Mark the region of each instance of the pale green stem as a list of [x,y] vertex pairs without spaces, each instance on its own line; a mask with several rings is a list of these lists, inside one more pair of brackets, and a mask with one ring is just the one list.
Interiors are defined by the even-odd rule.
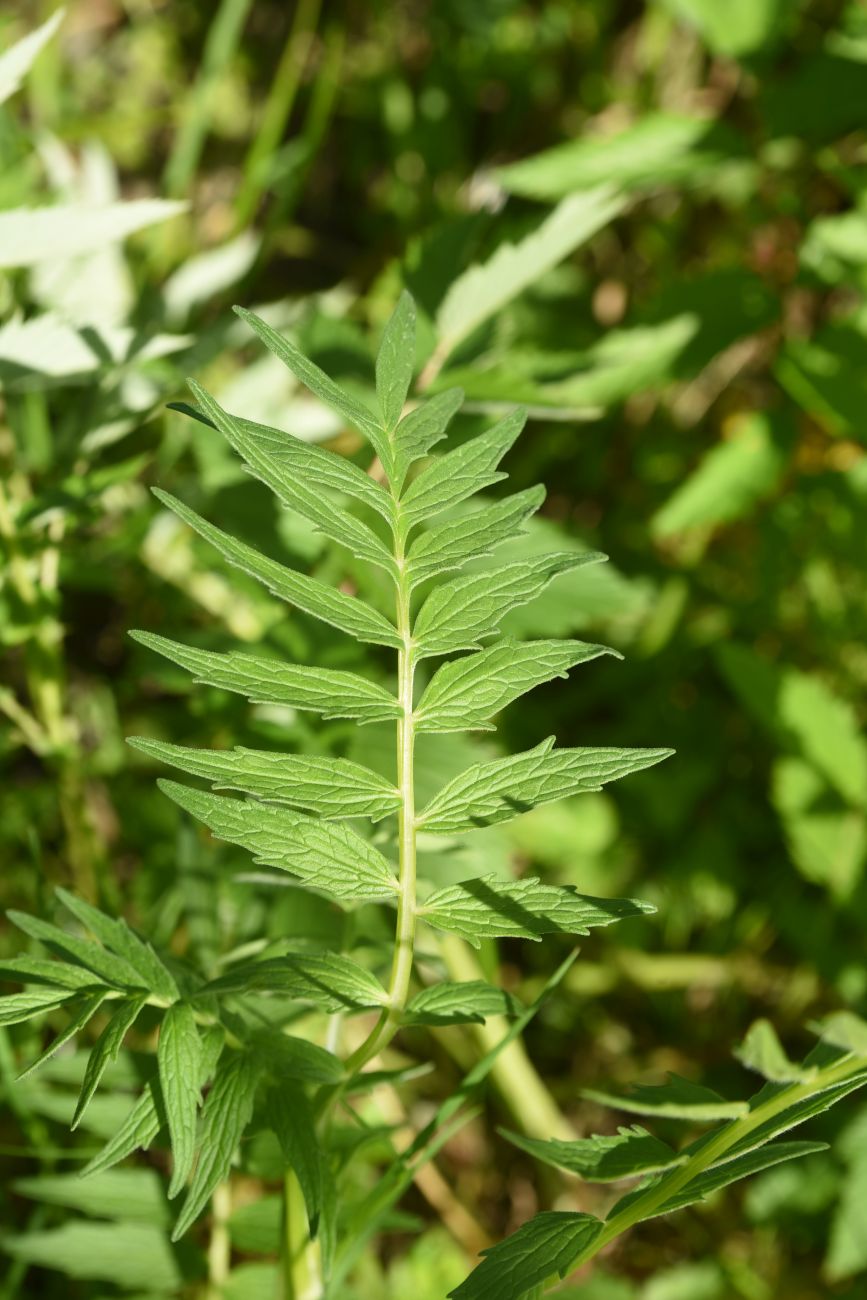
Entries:
[[224,1181],[215,1188],[212,1199],[212,1215],[210,1237],[208,1248],[208,1292],[209,1300],[221,1300],[224,1286],[228,1279],[230,1271],[231,1247],[229,1228],[228,1224],[232,1209],[231,1187],[229,1181]]
[[288,1168],[284,1177],[283,1210],[283,1259],[281,1300],[320,1300],[322,1293],[321,1257],[319,1244],[310,1240],[307,1214],[302,1190],[295,1174]]
[[867,1069],[867,1056],[851,1057],[818,1071],[807,1081],[788,1087],[738,1120],[726,1125],[682,1166],[674,1170],[644,1194],[607,1221],[600,1235],[571,1262],[564,1276],[599,1253],[607,1244],[638,1223],[650,1217],[701,1174],[724,1158],[727,1153],[752,1133],[794,1105],[851,1078]]

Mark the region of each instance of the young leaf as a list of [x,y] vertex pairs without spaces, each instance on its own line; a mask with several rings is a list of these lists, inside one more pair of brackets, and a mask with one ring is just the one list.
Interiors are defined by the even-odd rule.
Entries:
[[404,1014],[405,1023],[435,1026],[469,1023],[483,1023],[488,1016],[516,1017],[524,1009],[508,991],[479,980],[452,983],[446,982],[429,986],[417,994],[409,1003]]
[[106,1069],[117,1057],[126,1035],[147,1001],[147,994],[143,993],[120,1002],[108,1023],[92,1049],[88,1060],[80,1093],[71,1125],[74,1130],[80,1122],[85,1111],[93,1096]]
[[687,1159],[639,1126],[619,1128],[616,1136],[596,1136],[573,1141],[533,1139],[501,1129],[501,1134],[514,1145],[541,1161],[579,1176],[586,1181],[595,1182],[617,1181],[626,1178],[660,1172],[683,1164]]
[[582,1095],[605,1106],[629,1113],[690,1121],[700,1123],[713,1123],[721,1120],[734,1119],[749,1113],[749,1102],[727,1102],[711,1089],[694,1083],[670,1072],[665,1085],[636,1085],[628,1096],[622,1097],[596,1090],[585,1090]]
[[367,525],[323,496],[320,483],[314,478],[309,480],[299,473],[297,464],[274,457],[261,438],[251,437],[240,422],[223,410],[204,389],[190,380],[190,386],[205,413],[247,463],[255,475],[273,491],[285,506],[298,512],[311,522],[326,536],[351,550],[355,555],[376,565],[397,577],[396,564],[391,552]]
[[780,1083],[797,1081],[805,1078],[805,1072],[802,1067],[788,1059],[773,1027],[769,1021],[761,1019],[754,1022],[748,1031],[743,1043],[734,1053],[745,1067],[760,1074],[769,1081]]
[[105,983],[117,988],[146,988],[146,982],[135,968],[125,959],[92,942],[81,939],[48,922],[10,909],[7,916],[18,928],[50,949],[69,957],[98,976],[100,983]]
[[169,781],[159,781],[160,788],[178,804],[207,825],[217,837],[240,845],[255,855],[255,861],[285,870],[345,901],[375,900],[393,898],[398,885],[385,857],[348,827],[314,820],[286,809],[203,793]]
[[202,1060],[202,1048],[193,1010],[188,1004],[178,1002],[168,1009],[161,1025],[157,1052],[160,1086],[169,1130],[173,1159],[173,1171],[168,1193],[170,1199],[183,1188],[192,1167],[195,1153],[197,1112],[199,1103],[199,1082]]
[[591,927],[604,926],[624,918],[654,912],[653,906],[637,900],[592,898],[580,895],[573,887],[544,885],[536,878],[506,882],[492,874],[438,890],[430,896],[419,910],[419,916],[433,926],[459,935],[478,948],[482,938],[521,937],[536,940],[549,933],[588,934]]
[[363,641],[398,647],[402,644],[395,628],[383,616],[360,600],[287,567],[265,556],[210,524],[171,495],[155,488],[154,492],[158,499],[210,543],[228,562],[259,581],[275,595],[316,617]]
[[427,578],[462,566],[471,559],[490,554],[497,546],[523,533],[522,524],[541,506],[546,490],[540,486],[506,498],[502,501],[483,509],[450,521],[421,534],[410,548],[408,558],[409,577],[413,587]]
[[287,1163],[295,1173],[305,1199],[311,1239],[316,1238],[322,1206],[322,1171],[323,1157],[317,1140],[314,1118],[303,1089],[289,1081],[283,1081],[269,1091],[266,1103],[266,1118],[277,1137]]
[[399,701],[382,687],[354,673],[286,663],[276,659],[266,659],[241,652],[215,653],[184,645],[151,633],[134,631],[129,634],[136,640],[194,674],[196,681],[246,696],[252,703],[281,703],[298,709],[319,712],[326,718],[355,718],[364,723],[383,721],[401,716]]
[[524,642],[503,641],[490,648],[442,665],[433,676],[415,713],[418,731],[434,732],[494,729],[489,720],[514,700],[536,686],[557,677],[565,678],[570,668],[607,654],[622,658],[617,651],[604,646],[573,640],[549,640]]
[[252,1116],[260,1070],[258,1062],[246,1052],[235,1052],[218,1063],[213,1084],[203,1107],[200,1156],[188,1194],[172,1235],[173,1242],[179,1240],[197,1218],[217,1185],[227,1177],[235,1151]]
[[450,1300],[522,1300],[534,1288],[553,1278],[564,1278],[578,1255],[595,1241],[602,1231],[603,1223],[592,1215],[577,1212],[549,1211],[537,1215],[500,1243],[482,1252],[483,1260],[464,1282],[449,1293]]
[[436,322],[440,338],[440,354],[449,355],[459,343],[578,247],[617,216],[624,206],[624,199],[611,187],[602,186],[567,197],[543,220],[536,230],[516,244],[504,242],[486,263],[470,267],[452,284],[439,309]]
[[[80,1032],[86,1025],[105,1000],[107,990],[99,990],[84,997],[79,1006],[78,1011],[60,1033],[40,1055],[37,1059],[17,1076],[18,1080],[22,1080],[34,1072],[55,1054],[63,1046]],[[0,1010],[2,1010],[2,1002],[0,1002]]]
[[394,468],[393,483],[398,489],[401,485],[407,469],[415,460],[423,456],[444,437],[448,425],[462,404],[464,395],[460,388],[452,388],[439,393],[423,402],[403,417],[393,436],[394,446]]
[[58,897],[69,912],[95,935],[105,947],[130,964],[138,973],[147,988],[158,997],[173,1001],[180,995],[173,976],[157,956],[150,944],[140,939],[122,918],[113,919],[79,898],[58,887],[56,891]]
[[560,552],[524,561],[514,562],[498,569],[487,570],[444,583],[436,587],[427,598],[415,622],[414,633],[420,658],[443,654],[458,650],[480,648],[479,639],[494,633],[502,619],[510,610],[527,603],[540,594],[554,577],[569,570],[604,561],[607,557],[598,552]]
[[313,1003],[332,1013],[363,1010],[383,1006],[387,1001],[387,993],[373,974],[350,959],[337,953],[322,954],[291,954],[267,960],[239,964],[201,989],[201,996],[257,990],[280,993],[292,998]]
[[0,999],[0,1025],[12,1025],[25,1021],[50,1010],[54,1009],[75,996],[75,990],[52,988],[44,988],[8,995]]
[[385,428],[391,432],[399,423],[412,379],[415,360],[416,315],[414,302],[410,294],[403,291],[394,311],[384,330],[376,361],[376,383],[377,395]]
[[[249,446],[259,446],[283,468],[308,483],[346,495],[375,511],[388,522],[392,521],[393,505],[389,493],[369,475],[345,457],[279,429],[236,416],[232,416],[233,424],[242,430]],[[215,422],[197,408],[182,402],[170,402],[169,408],[180,412],[211,428],[217,429]]]
[[386,431],[370,410],[359,401],[339,388],[321,369],[308,359],[292,344],[264,321],[246,309],[235,307],[236,313],[248,324],[267,346],[290,370],[297,378],[328,406],[334,410],[367,439],[379,457],[389,475],[393,467],[392,451]]
[[258,797],[313,811],[328,820],[364,816],[377,820],[397,811],[401,802],[400,793],[384,778],[365,767],[345,759],[274,753],[237,747],[230,751],[199,750],[139,737],[127,739],[133,747],[175,767],[210,781],[216,789],[239,790]]
[[526,422],[526,410],[517,409],[483,433],[433,461],[417,476],[402,495],[400,502],[400,512],[410,525],[432,517],[506,477],[505,473],[497,472],[497,465],[516,440]]
[[668,757],[674,751],[662,749],[627,749],[585,748],[553,750],[554,737],[550,737],[531,750],[470,767],[443,788],[425,808],[417,823],[428,833],[451,834],[507,820],[539,804],[584,792],[598,790],[604,784],[653,765]]

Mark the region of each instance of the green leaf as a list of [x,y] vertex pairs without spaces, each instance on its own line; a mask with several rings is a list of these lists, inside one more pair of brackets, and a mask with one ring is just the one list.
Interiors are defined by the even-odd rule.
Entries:
[[151,1169],[126,1169],[105,1172],[85,1181],[76,1174],[46,1174],[15,1180],[15,1192],[45,1204],[63,1206],[102,1219],[146,1222],[162,1226],[169,1223],[169,1210],[162,1182],[156,1171]]
[[31,267],[102,250],[108,245],[121,242],[134,232],[183,213],[188,205],[168,200],[142,199],[96,205],[77,203],[61,204],[35,209],[23,207],[0,212],[0,268]]
[[506,1139],[535,1158],[555,1167],[566,1170],[590,1182],[618,1181],[625,1178],[659,1172],[684,1164],[686,1158],[639,1126],[618,1128],[617,1135],[607,1136],[598,1135],[573,1141],[533,1139],[504,1130],[499,1130]]
[[130,737],[127,742],[137,749],[175,767],[210,781],[216,789],[231,789],[313,811],[330,820],[363,816],[377,820],[396,812],[401,802],[400,793],[387,780],[363,766],[342,758],[280,754],[237,747],[230,751],[199,750],[139,737]]
[[311,1002],[332,1013],[363,1010],[384,1006],[387,1001],[387,993],[373,974],[347,957],[337,953],[322,954],[291,954],[267,960],[239,964],[201,989],[201,996],[256,990],[279,993],[300,1001]]
[[604,561],[607,557],[598,552],[559,552],[509,564],[500,568],[490,569],[441,584],[428,596],[415,621],[414,632],[420,658],[465,649],[478,649],[480,638],[492,635],[505,615],[511,610],[532,600],[542,592],[554,577],[569,570]]
[[387,862],[376,849],[348,827],[314,820],[282,808],[207,794],[164,779],[158,783],[161,789],[178,804],[207,825],[217,837],[240,845],[254,854],[255,861],[291,872],[308,884],[328,891],[341,900],[355,901],[393,898],[398,884]]
[[867,1056],[867,1021],[852,1012],[843,1010],[829,1014],[811,1026],[819,1035],[823,1041],[848,1052]]
[[522,1300],[533,1289],[554,1278],[564,1278],[571,1269],[573,1261],[597,1239],[603,1228],[602,1222],[589,1214],[558,1211],[549,1211],[537,1215],[505,1240],[482,1252],[483,1260],[466,1280],[448,1294],[451,1300]]
[[507,477],[504,473],[496,471],[499,462],[516,440],[526,423],[527,412],[518,408],[482,434],[459,446],[447,454],[436,458],[416,477],[400,498],[400,511],[405,520],[411,525],[451,508],[483,489]]
[[446,785],[424,809],[416,824],[428,833],[451,834],[508,820],[540,804],[588,791],[598,791],[604,784],[656,764],[671,755],[673,751],[664,749],[584,748],[553,750],[554,737],[550,737],[531,750],[472,766]]
[[179,1240],[193,1223],[205,1206],[216,1186],[228,1176],[234,1154],[244,1132],[252,1117],[260,1069],[259,1063],[246,1052],[235,1052],[218,1062],[213,1084],[204,1103],[199,1159],[188,1194],[172,1235],[173,1242]]
[[161,1024],[158,1047],[158,1062],[160,1087],[167,1120],[173,1157],[173,1170],[168,1194],[171,1199],[182,1189],[192,1168],[195,1153],[197,1112],[200,1098],[199,1088],[202,1060],[202,1047],[192,1007],[183,1003],[177,1003],[168,1009]]
[[[72,1019],[33,1063],[20,1073],[17,1077],[19,1081],[29,1076],[47,1061],[63,1046],[83,1029],[105,1000],[107,990],[98,990],[83,999]],[[2,1015],[2,1002],[0,1002],[0,1015]]]
[[651,520],[652,536],[664,538],[691,528],[709,528],[736,520],[748,514],[752,507],[775,488],[785,468],[787,452],[779,442],[775,442],[770,422],[759,413],[739,420],[734,434],[708,452],[698,467],[676,490]]
[[367,525],[322,495],[322,485],[314,473],[310,478],[299,472],[297,460],[276,458],[260,437],[250,436],[243,424],[221,408],[204,389],[190,380],[190,387],[204,411],[260,480],[274,492],[283,505],[298,512],[310,521],[326,536],[352,551],[355,555],[382,568],[396,577],[398,573],[392,553]]
[[17,91],[41,50],[54,35],[63,19],[66,10],[60,8],[54,12],[48,20],[4,51],[0,56],[0,105]]
[[376,389],[384,425],[388,431],[394,430],[400,420],[412,379],[415,360],[416,315],[414,301],[408,292],[403,291],[396,307],[384,330],[376,361]]
[[92,1098],[107,1067],[117,1058],[126,1035],[149,998],[143,993],[120,1002],[91,1051],[88,1060],[84,1078],[71,1125],[72,1130],[78,1126]]
[[53,951],[60,952],[76,961],[99,977],[99,981],[117,988],[146,988],[146,982],[135,968],[125,959],[92,942],[81,939],[48,922],[10,909],[7,916],[17,927]]
[[486,263],[470,267],[451,285],[437,313],[436,323],[440,338],[440,352],[447,355],[475,330],[606,225],[623,210],[624,200],[612,187],[602,186],[595,189],[568,196],[540,224],[532,233],[517,243],[503,243]]
[[92,1223],[84,1221],[70,1221],[57,1228],[15,1234],[2,1238],[3,1249],[16,1259],[35,1266],[56,1270],[70,1278],[104,1281],[127,1289],[146,1288],[151,1296],[155,1290],[175,1293],[182,1284],[183,1276],[177,1259],[159,1226],[141,1223]]
[[[735,1050],[735,1055],[745,1067],[758,1073],[769,1081],[782,1083],[803,1080],[808,1073],[799,1065],[788,1058],[771,1023],[764,1019],[759,1019],[751,1025],[741,1046]],[[867,1042],[867,1025],[865,1025],[865,1042]]]
[[328,1050],[303,1038],[271,1030],[258,1031],[253,1040],[253,1044],[260,1059],[268,1065],[280,1082],[286,1078],[330,1085],[340,1083],[344,1078],[344,1068],[342,1062]]
[[438,669],[425,691],[415,714],[418,731],[447,732],[470,730],[494,730],[489,719],[517,698],[538,685],[558,677],[565,679],[568,669],[607,654],[622,658],[618,652],[608,647],[575,640],[549,640],[524,642],[503,641],[491,648],[445,664]]
[[785,0],[730,0],[723,9],[713,0],[665,0],[666,7],[673,13],[698,30],[712,52],[737,57],[751,55],[771,42],[782,32],[790,10]]
[[287,567],[263,555],[210,524],[167,493],[155,488],[154,492],[158,499],[210,543],[231,564],[263,584],[269,591],[291,604],[360,640],[397,647],[402,644],[395,628],[380,614],[359,600]]
[[[393,507],[389,493],[368,474],[345,457],[274,427],[261,424],[239,416],[227,416],[244,435],[247,447],[258,446],[280,465],[282,479],[287,471],[311,484],[346,495],[372,509],[388,522],[392,521]],[[183,402],[171,402],[169,407],[211,428],[217,429],[216,423],[201,410]]]
[[74,966],[59,960],[48,960],[26,955],[0,960],[0,979],[28,984],[32,983],[43,984],[73,990],[92,988],[96,982],[92,972],[79,966]]
[[112,919],[81,899],[58,887],[56,891],[58,897],[69,912],[96,936],[105,947],[127,962],[137,971],[145,985],[154,995],[173,1002],[180,995],[173,977],[149,944],[141,939],[122,918]]
[[711,1089],[698,1085],[671,1072],[665,1085],[636,1085],[631,1093],[624,1097],[597,1090],[584,1090],[582,1095],[607,1107],[635,1114],[703,1123],[712,1123],[722,1120],[735,1119],[749,1113],[749,1102],[727,1102]]
[[496,547],[523,533],[522,524],[540,508],[545,496],[545,488],[540,486],[509,497],[498,503],[447,522],[421,534],[411,546],[408,555],[408,569],[411,585],[415,586],[427,578],[462,566],[471,559],[490,554]]
[[294,1172],[303,1193],[307,1211],[311,1240],[316,1237],[322,1206],[322,1156],[316,1134],[316,1128],[312,1112],[303,1089],[289,1082],[282,1082],[270,1090],[266,1102],[266,1119],[278,1138],[285,1160]]
[[[158,1079],[148,1079],[142,1092],[104,1148],[81,1169],[80,1177],[89,1177],[114,1166],[138,1149],[148,1149],[162,1128],[167,1128],[167,1118]],[[210,1079],[224,1045],[224,1032],[220,1027],[214,1026],[204,1032],[201,1041],[202,1046],[198,1082],[201,1089]]]
[[481,980],[461,982],[444,982],[427,987],[413,997],[406,1008],[404,1015],[404,1023],[437,1026],[468,1023],[483,1023],[488,1016],[502,1016],[513,1018],[525,1009],[507,991]]
[[423,456],[444,437],[448,425],[463,403],[464,394],[460,388],[450,388],[427,399],[404,416],[393,435],[395,470],[392,483],[397,489],[402,483],[407,469],[412,462]]
[[307,358],[291,343],[265,322],[246,309],[235,307],[236,313],[248,324],[267,346],[290,370],[294,375],[322,401],[337,413],[366,438],[376,452],[389,476],[393,468],[392,451],[386,431],[369,408],[341,389],[317,366]]
[[133,631],[130,636],[194,674],[196,681],[246,696],[252,703],[281,703],[298,709],[319,712],[326,718],[355,718],[364,723],[383,721],[400,716],[399,700],[382,687],[354,673],[286,663],[276,659],[266,659],[241,652],[215,653],[183,645],[152,633]]
[[0,1001],[0,1025],[11,1025],[22,1022],[56,1008],[75,996],[75,991],[67,989],[37,989],[5,996]]
[[655,910],[651,905],[637,900],[592,898],[580,895],[572,887],[543,885],[537,878],[506,882],[494,875],[490,875],[438,890],[427,899],[418,913],[428,924],[459,935],[478,948],[482,938],[519,937],[537,940],[549,933],[587,934],[592,927],[608,925],[624,918],[649,913]]
[[[757,1149],[734,1159],[728,1159],[699,1174],[660,1206],[650,1209],[647,1215],[641,1216],[639,1222],[679,1210],[703,1200],[713,1193],[737,1181],[789,1160],[827,1150],[827,1143],[803,1141],[799,1142],[777,1143]],[[639,1203],[643,1194],[657,1186],[659,1179],[655,1179],[623,1197],[611,1210],[609,1218]]]

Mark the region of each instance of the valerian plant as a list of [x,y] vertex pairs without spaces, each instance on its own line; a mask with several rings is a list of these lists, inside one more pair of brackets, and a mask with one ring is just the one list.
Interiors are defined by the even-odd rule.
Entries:
[[[83,1175],[106,1170],[166,1134],[173,1157],[169,1197],[184,1195],[173,1238],[185,1235],[226,1180],[244,1134],[269,1128],[285,1158],[285,1293],[335,1300],[363,1248],[420,1169],[470,1114],[473,1092],[536,1011],[484,979],[425,984],[415,968],[420,936],[452,935],[477,946],[484,938],[575,935],[654,910],[640,901],[586,897],[573,888],[494,874],[442,885],[419,871],[418,837],[454,837],[513,818],[542,803],[592,790],[665,759],[666,749],[556,748],[551,737],[525,752],[472,764],[420,807],[415,796],[415,741],[419,734],[491,729],[493,717],[523,693],[607,652],[606,647],[575,641],[497,641],[503,616],[537,596],[558,573],[605,559],[598,553],[560,552],[460,571],[520,532],[545,495],[537,487],[472,508],[465,503],[505,477],[499,466],[525,424],[519,410],[445,454],[430,455],[462,403],[460,390],[443,391],[407,408],[416,359],[414,305],[404,293],[384,332],[376,361],[377,411],[344,391],[261,318],[239,313],[296,377],[367,440],[375,456],[369,474],[333,452],[230,414],[194,382],[191,415],[218,430],[280,502],[383,576],[391,611],[285,566],[225,532],[161,490],[156,495],[229,563],[305,614],[396,657],[396,691],[353,672],[259,657],[246,651],[209,652],[142,631],[135,638],[208,685],[263,702],[363,724],[394,723],[396,749],[393,776],[342,757],[237,749],[214,751],[136,737],[137,749],[208,784],[211,791],[163,780],[165,794],[221,838],[348,911],[373,903],[394,916],[391,961],[378,968],[363,945],[337,952],[296,943],[241,956],[213,979],[159,953],[124,922],[63,891],[59,897],[77,929],[14,913],[12,920],[55,959],[26,954],[5,963],[4,974],[26,988],[0,1001],[0,1020],[9,1025],[63,1007],[69,1024],[30,1069],[35,1069],[97,1016],[105,1022],[89,1057],[73,1122],[75,1128],[144,1008],[161,1017],[155,1067],[129,1114]],[[679,1077],[621,1098],[595,1093],[596,1101],[646,1119],[680,1120],[706,1131],[677,1150],[640,1125],[574,1141],[504,1135],[531,1156],[591,1182],[637,1181],[603,1219],[584,1212],[542,1212],[489,1252],[452,1295],[458,1300],[510,1300],[541,1295],[635,1223],[682,1208],[751,1173],[817,1150],[821,1143],[775,1140],[867,1081],[867,1024],[843,1012],[818,1027],[820,1042],[801,1065],[788,1060],[769,1023],[754,1025],[739,1054],[766,1082],[753,1099],[734,1103]],[[513,1024],[403,1153],[394,1152],[377,1185],[360,1196],[350,1170],[364,1134],[357,1099],[383,1078],[399,1086],[402,1072],[372,1067],[402,1027],[470,1024],[503,1015]],[[292,1029],[295,1004],[358,1020],[362,1031],[345,1055]],[[358,1141],[346,1141],[346,1121],[358,1125]],[[548,993],[563,975],[571,956],[548,982]]]

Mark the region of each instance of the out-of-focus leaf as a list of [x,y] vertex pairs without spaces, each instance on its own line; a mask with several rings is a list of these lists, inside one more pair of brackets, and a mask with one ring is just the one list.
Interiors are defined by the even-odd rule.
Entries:
[[53,36],[63,20],[65,10],[62,6],[43,24],[0,54],[0,103],[5,102],[18,88],[41,50]]

